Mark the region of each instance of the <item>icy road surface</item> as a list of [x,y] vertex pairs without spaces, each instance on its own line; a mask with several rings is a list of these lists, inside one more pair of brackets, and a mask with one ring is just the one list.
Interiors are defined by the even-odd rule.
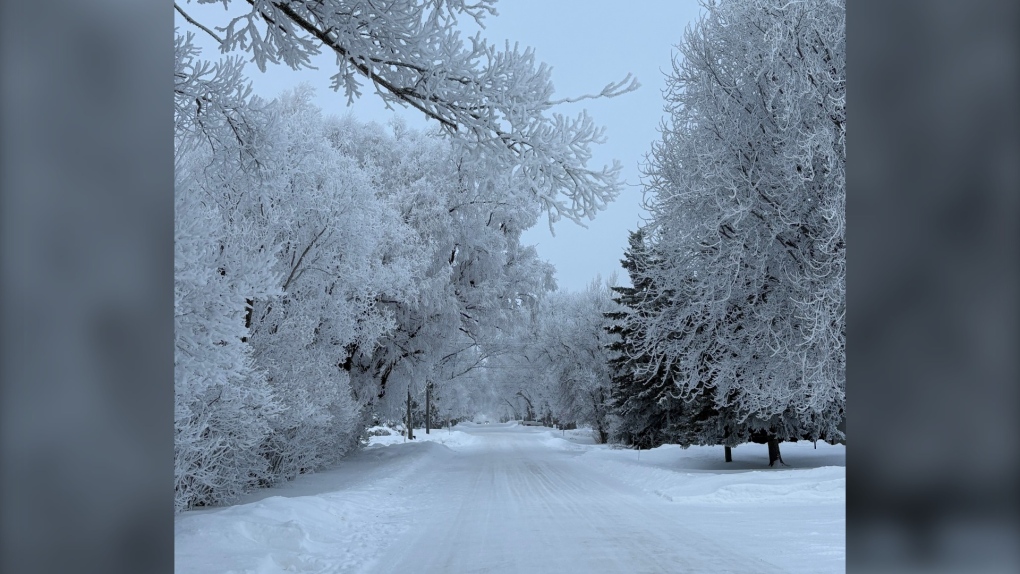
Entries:
[[533,427],[465,424],[404,444],[402,438],[382,436],[338,469],[301,478],[284,487],[263,491],[230,508],[185,513],[176,520],[176,569],[181,572],[549,573],[843,572],[845,568],[845,447],[810,443],[782,444],[785,469],[768,469],[764,445],[744,445],[733,450],[735,463],[722,463],[722,448],[682,449],[672,446],[641,452],[586,444],[583,435]]

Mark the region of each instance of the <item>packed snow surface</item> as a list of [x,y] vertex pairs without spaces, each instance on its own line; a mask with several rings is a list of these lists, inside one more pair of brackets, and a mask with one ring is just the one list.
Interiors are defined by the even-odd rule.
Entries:
[[332,470],[304,476],[282,486],[257,492],[230,507],[184,512],[175,520],[175,570],[190,573],[354,572],[361,573],[538,573],[542,572],[627,573],[824,573],[845,571],[845,447],[805,442],[781,444],[786,467],[768,469],[766,446],[749,444],[732,449],[734,462],[723,463],[723,448],[666,446],[644,452],[593,444],[589,433],[505,424],[463,424],[426,435],[422,428],[411,442],[382,427],[375,429],[369,446]]

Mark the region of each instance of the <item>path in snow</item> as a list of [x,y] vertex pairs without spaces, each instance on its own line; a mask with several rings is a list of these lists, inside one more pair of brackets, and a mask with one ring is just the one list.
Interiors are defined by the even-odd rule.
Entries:
[[280,487],[258,491],[231,507],[186,512],[175,518],[175,568],[177,572],[202,573],[348,572],[369,574],[478,573],[686,573],[729,572],[752,573],[832,573],[845,571],[845,446],[783,443],[783,454],[791,468],[769,470],[763,445],[745,445],[734,449],[734,463],[722,463],[722,448],[666,446],[643,452],[590,444],[579,431],[564,433],[540,427],[464,424],[408,442],[397,436],[373,436],[372,445],[346,459],[338,468],[299,478]]
[[577,572],[663,573],[712,572],[766,573],[783,571],[759,557],[741,552],[739,540],[727,546],[698,533],[698,525],[685,522],[683,510],[598,472],[575,460],[580,453],[551,448],[539,433],[499,426],[477,426],[468,431],[484,440],[421,474],[416,481],[422,497],[430,502],[428,528],[414,528],[399,539],[373,571],[428,573]]

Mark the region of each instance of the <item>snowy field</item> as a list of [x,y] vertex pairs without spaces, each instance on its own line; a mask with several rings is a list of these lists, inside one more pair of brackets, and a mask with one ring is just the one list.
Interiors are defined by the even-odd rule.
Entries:
[[723,448],[665,446],[642,452],[593,444],[589,433],[505,424],[465,424],[450,430],[418,431],[414,442],[396,435],[372,437],[371,444],[335,469],[304,476],[282,486],[253,493],[234,506],[185,512],[175,518],[175,571],[193,573],[349,572],[384,573],[618,572],[623,573],[825,573],[845,571],[845,447],[805,442],[781,444],[786,468],[768,469],[766,446],[751,444],[733,448],[733,463],[723,463]]

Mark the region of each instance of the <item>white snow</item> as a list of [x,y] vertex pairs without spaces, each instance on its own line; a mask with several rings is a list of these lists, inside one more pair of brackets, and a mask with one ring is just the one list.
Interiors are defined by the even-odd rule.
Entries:
[[766,446],[751,444],[733,448],[733,463],[723,463],[723,447],[663,447],[643,452],[593,444],[589,432],[500,424],[463,423],[450,430],[417,431],[413,442],[379,428],[368,446],[334,469],[304,476],[282,486],[257,492],[230,507],[185,512],[175,518],[175,568],[177,572],[258,573],[285,572],[529,572],[785,572],[824,573],[845,571],[845,447],[820,443],[782,443],[782,455],[788,467],[768,468]]

